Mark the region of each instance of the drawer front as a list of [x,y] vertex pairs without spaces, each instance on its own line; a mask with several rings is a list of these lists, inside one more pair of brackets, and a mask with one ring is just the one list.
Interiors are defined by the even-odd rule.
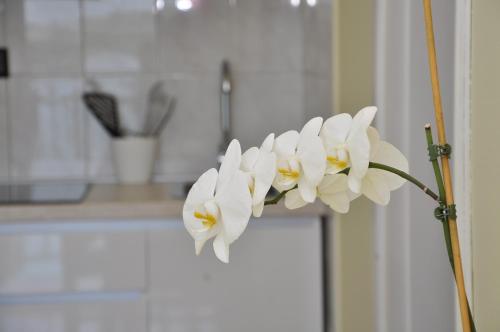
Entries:
[[220,263],[214,255],[211,240],[207,243],[201,255],[197,257],[194,252],[194,243],[181,225],[176,229],[158,230],[150,233],[151,332],[176,331],[237,331],[241,332],[268,331],[322,331],[322,300],[321,235],[320,222],[316,219],[287,220],[283,219],[260,219],[251,221],[247,231],[231,247],[229,264]]
[[28,304],[0,305],[0,331],[5,332],[68,332],[72,331],[113,332],[139,332],[146,331],[146,306],[142,300],[129,302],[125,301],[115,301],[111,300],[103,302],[68,303],[42,304]]
[[41,231],[35,233],[0,233],[0,295],[35,293],[90,291],[140,290],[145,288],[145,243],[143,231],[92,231],[75,232]]

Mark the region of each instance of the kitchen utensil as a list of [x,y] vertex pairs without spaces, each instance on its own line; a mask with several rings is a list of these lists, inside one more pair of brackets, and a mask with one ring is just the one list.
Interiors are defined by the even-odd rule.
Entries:
[[173,97],[169,97],[168,102],[168,103],[164,109],[162,116],[156,126],[153,130],[151,136],[152,136],[156,137],[160,135],[166,125],[170,120],[171,117],[175,110],[176,103],[176,99]]
[[100,93],[84,93],[83,98],[84,102],[87,107],[94,115],[109,134],[113,137],[119,137],[123,136],[120,126],[120,123],[116,100],[114,96],[109,94],[98,92]]
[[167,99],[168,97],[164,89],[164,81],[158,81],[152,85],[149,91],[148,96],[147,112],[146,115],[145,124],[143,130],[144,135],[148,136],[152,135],[153,132],[156,125],[160,120],[161,112],[165,108],[168,101]]
[[148,96],[148,101],[146,118],[143,133],[146,136],[159,136],[161,132],[170,119],[175,107],[175,99],[166,92],[164,88],[164,81],[157,81],[150,89]]
[[116,175],[120,183],[125,184],[143,184],[148,183],[151,179],[158,149],[157,147],[158,139],[151,137],[128,136],[126,137],[112,139],[112,150]]

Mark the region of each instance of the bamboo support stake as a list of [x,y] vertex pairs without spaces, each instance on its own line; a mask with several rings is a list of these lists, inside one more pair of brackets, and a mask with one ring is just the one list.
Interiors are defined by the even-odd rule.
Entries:
[[[435,114],[439,144],[443,145],[447,143],[445,130],[444,119],[442,108],[436,55],[432,16],[431,0],[423,0],[426,35],[431,80]],[[457,287],[462,327],[464,332],[471,332],[471,324],[468,313],[468,305],[464,282],[463,272],[456,219],[449,218],[449,225],[453,255],[453,261],[455,268],[455,276]],[[444,155],[441,160],[446,196],[446,204],[450,205],[454,204],[450,167],[448,156]]]

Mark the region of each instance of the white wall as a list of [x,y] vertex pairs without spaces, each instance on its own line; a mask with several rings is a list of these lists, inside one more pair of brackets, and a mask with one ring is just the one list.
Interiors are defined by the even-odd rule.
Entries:
[[493,0],[472,0],[472,7],[471,90],[471,157],[472,189],[470,198],[472,205],[472,235],[473,301],[476,324],[478,331],[492,332],[500,330],[500,266],[499,261],[500,243],[498,239],[500,232],[500,226],[498,210],[498,189],[500,185],[500,177],[498,173],[500,166],[500,156],[497,152],[500,139],[500,133],[498,126],[500,115],[498,108],[500,103],[500,63],[500,45],[498,41],[498,35],[500,31],[500,23],[498,16],[500,9],[500,2]]
[[[333,246],[334,268],[333,274],[334,328],[336,332],[369,331],[374,327],[374,286],[372,282],[373,278],[373,205],[367,198],[359,198],[353,202],[349,213],[344,215],[336,214],[333,223],[331,238]],[[364,106],[373,104],[373,36],[372,31],[374,14],[373,10],[374,6],[372,0],[336,0],[334,8],[334,55],[334,91],[335,113],[355,113]]]
[[[433,216],[434,203],[414,187],[408,185],[392,195],[390,207],[378,209],[376,221],[376,288],[378,292],[376,297],[377,325],[378,331],[452,331],[454,327],[454,285],[445,250],[441,224]],[[433,123],[434,118],[426,49],[422,2],[407,0],[379,0],[377,4],[376,43],[377,50],[376,71],[376,103],[380,108],[377,125],[381,129],[384,137],[395,144],[409,157],[411,173],[431,187],[435,188],[431,165],[428,160],[423,125],[428,122]],[[451,0],[433,1],[433,9],[443,102],[447,124],[447,135],[452,138],[453,113],[454,31],[455,2]]]

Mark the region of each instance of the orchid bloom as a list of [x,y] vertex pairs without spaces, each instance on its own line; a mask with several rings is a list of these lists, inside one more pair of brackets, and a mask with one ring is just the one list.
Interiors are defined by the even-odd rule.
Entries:
[[307,122],[300,133],[293,130],[285,132],[276,138],[274,146],[274,151],[277,156],[277,172],[274,180],[273,185],[280,192],[294,188],[296,185],[301,198],[306,202],[314,202],[317,194],[316,188],[323,178],[326,166],[326,153],[322,142],[318,135],[322,125],[323,120],[320,116]]
[[[305,124],[301,131],[290,130],[275,138],[273,133],[267,136],[260,148],[252,147],[242,155],[239,142],[235,139],[230,143],[219,170],[211,169],[202,174],[188,193],[183,209],[184,225],[195,241],[195,251],[198,256],[207,240],[214,238],[213,247],[217,258],[226,263],[229,261],[229,247],[245,230],[252,214],[256,217],[262,216],[266,196],[272,185],[282,193],[270,200],[268,204],[276,204],[284,195],[286,207],[290,209],[299,208],[315,201],[316,196],[337,213],[345,213],[349,211],[351,201],[363,194],[379,205],[387,205],[390,199],[390,192],[402,186],[407,179],[418,185],[418,181],[408,175],[408,161],[399,150],[387,142],[381,140],[376,129],[370,126],[376,112],[376,107],[365,107],[353,117],[348,114],[335,115],[324,122],[321,117],[314,118]],[[425,191],[434,198],[436,194]],[[374,163],[370,169],[370,162]]]
[[370,143],[368,138],[367,131],[375,115],[377,108],[372,106],[363,108],[352,118],[350,114],[345,113],[336,115],[326,120],[320,133],[321,138],[325,147],[327,163],[326,174],[336,174],[345,169],[350,167],[348,178],[348,186],[353,193],[361,193],[361,180],[365,175],[368,169],[370,150]]
[[269,134],[262,144],[261,148],[253,147],[247,150],[242,156],[240,169],[247,175],[248,186],[252,197],[252,205],[253,215],[256,217],[261,217],[266,196],[274,180],[276,167],[276,155],[272,151],[274,143],[274,134]]
[[[347,175],[343,174],[336,174],[332,175],[326,175],[317,187],[317,195],[322,201],[335,211],[341,213],[347,213],[349,210],[350,202],[354,197],[348,188]],[[302,199],[297,189],[293,189],[286,194],[285,201],[285,206],[290,209],[296,209],[304,206],[308,203]]]
[[239,168],[241,161],[241,148],[238,140],[234,140],[230,143],[218,173],[214,168],[207,171],[198,179],[189,192],[183,208],[183,218],[185,227],[195,241],[195,250],[197,255],[200,253],[206,241],[214,237],[213,246],[217,258],[226,263],[229,261],[229,245],[237,239],[244,231],[248,223],[251,214],[252,200],[248,186],[247,177]]
[[[384,205],[388,205],[390,198],[390,191],[396,190],[404,184],[406,180],[392,173],[382,170],[373,168],[369,168],[362,180],[361,193],[377,204]],[[398,149],[388,142],[380,140],[380,136],[375,128],[369,127],[367,131],[371,146],[370,157],[370,161],[387,165],[398,169],[404,172],[409,172],[409,167],[408,160]]]

